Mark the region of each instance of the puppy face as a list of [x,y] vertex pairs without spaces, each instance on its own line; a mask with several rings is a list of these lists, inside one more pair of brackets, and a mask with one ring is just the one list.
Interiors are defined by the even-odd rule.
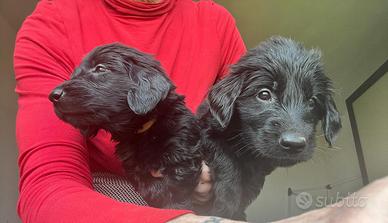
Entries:
[[332,97],[332,88],[330,80],[324,75],[322,65],[320,61],[320,52],[316,50],[306,50],[299,44],[289,39],[278,37],[273,37],[248,52],[237,64],[232,67],[231,74],[216,85],[210,92],[208,97],[211,113],[221,126],[232,132],[248,146],[241,146],[236,153],[251,153],[255,155],[272,159],[280,166],[288,166],[311,158],[315,144],[315,128],[318,122],[322,120],[322,126],[327,142],[331,145],[334,137],[341,127],[340,118]]
[[96,48],[87,55],[82,62],[79,67],[75,70],[70,79],[54,89],[49,96],[54,105],[56,114],[63,120],[80,129],[82,133],[88,136],[95,135],[100,128],[107,129],[114,129],[120,126],[111,126],[129,122],[138,116],[145,115],[153,109],[159,102],[165,98],[173,86],[165,75],[158,62],[151,57],[136,50],[119,44],[110,44],[102,46]]

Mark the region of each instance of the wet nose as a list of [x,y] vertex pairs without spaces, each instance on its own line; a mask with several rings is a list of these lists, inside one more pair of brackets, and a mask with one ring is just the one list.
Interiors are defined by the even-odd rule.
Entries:
[[279,144],[286,150],[290,152],[300,152],[306,145],[306,139],[302,134],[295,132],[285,132],[283,133],[282,133],[279,140]]
[[62,88],[56,88],[50,93],[49,98],[49,100],[52,102],[58,102],[60,99],[64,94],[64,92]]

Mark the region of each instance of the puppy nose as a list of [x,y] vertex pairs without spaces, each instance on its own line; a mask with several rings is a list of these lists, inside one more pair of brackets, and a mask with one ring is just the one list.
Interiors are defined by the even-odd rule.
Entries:
[[290,152],[300,152],[306,145],[306,139],[302,134],[294,132],[285,132],[283,133],[282,133],[279,140],[279,144],[286,150]]
[[49,98],[49,100],[52,102],[58,102],[60,99],[64,94],[64,92],[62,88],[56,88],[50,93]]

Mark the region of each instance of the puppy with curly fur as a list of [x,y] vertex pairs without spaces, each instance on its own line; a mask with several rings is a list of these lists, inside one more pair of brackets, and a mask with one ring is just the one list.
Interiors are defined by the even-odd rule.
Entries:
[[183,96],[176,94],[174,86],[165,74],[158,62],[150,56],[128,47],[118,44],[110,44],[96,48],[85,57],[79,67],[75,70],[70,79],[53,90],[48,98],[53,102],[57,116],[77,128],[87,137],[93,136],[101,129],[110,132],[113,140],[117,142],[116,153],[122,161],[128,177],[135,188],[149,205],[156,207],[169,208],[192,209],[191,197],[201,172],[202,160],[198,144],[200,140],[200,131],[197,120],[185,105]]
[[203,130],[202,147],[208,155],[207,163],[212,171],[214,186],[214,199],[208,209],[204,209],[204,213],[209,212],[215,215],[238,219],[245,219],[244,209],[258,196],[263,186],[265,177],[278,167],[288,167],[311,158],[314,150],[316,127],[320,120],[327,143],[331,146],[335,136],[341,127],[340,117],[333,100],[332,82],[324,73],[320,52],[315,49],[307,50],[301,44],[289,39],[281,37],[272,37],[249,51],[232,67],[229,75],[218,83],[210,90],[207,100],[199,109],[199,114]]

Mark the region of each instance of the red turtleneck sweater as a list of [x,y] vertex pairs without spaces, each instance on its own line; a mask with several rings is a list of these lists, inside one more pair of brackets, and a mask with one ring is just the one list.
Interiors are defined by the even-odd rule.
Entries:
[[245,51],[245,47],[231,15],[223,8],[209,0],[196,2],[189,0],[165,0],[161,3],[155,4],[140,3],[129,0],[41,0],[34,11],[26,20],[17,35],[14,59],[19,108],[17,116],[17,138],[19,150],[20,184],[20,197],[17,209],[23,222],[37,223],[82,222],[104,223],[143,222],[164,222],[188,211],[178,210],[164,210],[121,203],[94,192],[92,188],[91,171],[107,171],[117,174],[123,174],[122,168],[114,153],[114,146],[108,133],[101,131],[95,138],[88,140],[84,139],[77,130],[59,120],[54,114],[52,105],[47,98],[50,91],[56,86],[67,79],[86,53],[98,45],[116,42],[120,42],[154,55],[159,60],[178,88],[178,92],[186,96],[187,105],[194,111],[200,103],[209,88],[219,77],[227,72],[229,65],[235,62]]

